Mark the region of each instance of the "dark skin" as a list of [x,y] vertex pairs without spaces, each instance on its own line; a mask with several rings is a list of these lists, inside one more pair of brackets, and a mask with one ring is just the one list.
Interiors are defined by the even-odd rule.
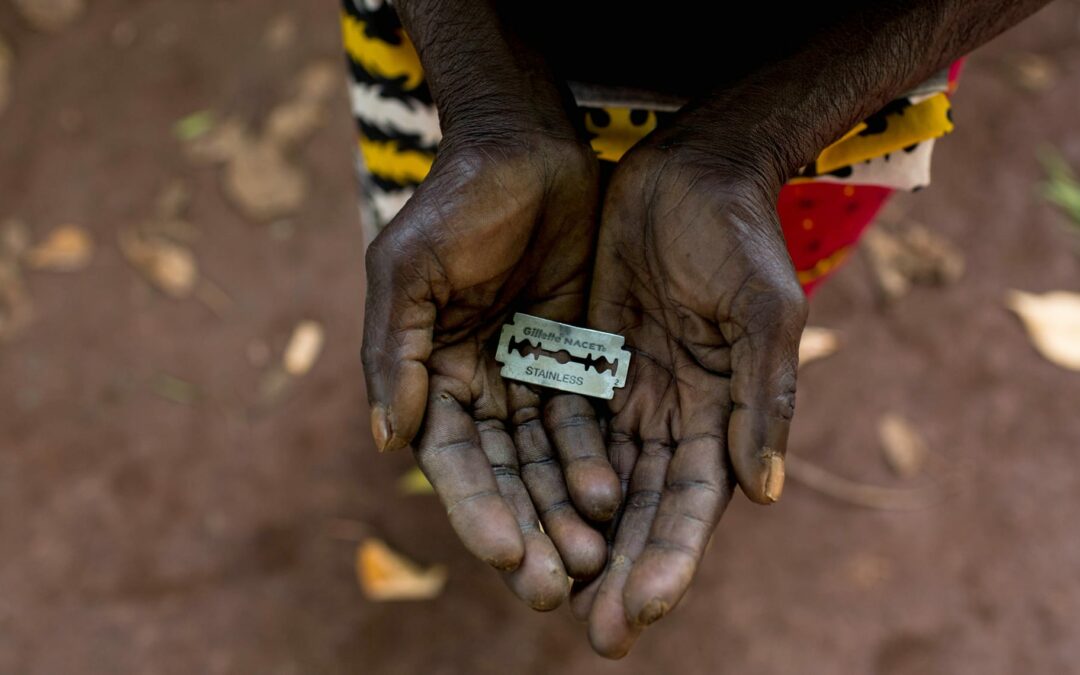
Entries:
[[[504,40],[488,14],[460,15],[449,4],[416,18],[406,2],[399,8],[404,24],[414,38],[440,112],[444,134],[437,160],[424,184],[370,246],[367,258],[369,284],[363,355],[372,409],[372,428],[378,448],[389,451],[414,443],[415,456],[446,508],[452,525],[471,552],[503,573],[512,590],[535,610],[558,607],[569,591],[568,576],[586,580],[598,575],[607,557],[603,537],[585,522],[611,519],[620,498],[618,481],[606,458],[606,449],[592,404],[578,396],[550,396],[500,377],[491,340],[515,310],[571,322],[583,320],[598,205],[597,161],[568,120],[561,95],[538,60]],[[460,67],[458,46],[440,42],[428,23],[438,17],[467,35],[485,36],[471,56],[485,67]],[[458,102],[480,100],[487,108]]]
[[[792,54],[774,54],[747,75],[728,79],[681,110],[672,124],[653,133],[621,159],[603,199],[597,245],[592,235],[600,198],[593,166],[565,117],[566,98],[539,56],[514,41],[514,57],[501,62],[485,51],[495,93],[505,93],[522,73],[504,64],[525,59],[532,91],[508,95],[509,114],[484,116],[484,80],[452,95],[454,74],[440,73],[438,62],[458,76],[476,71],[476,53],[447,37],[453,48],[438,56],[425,48],[424,35],[450,35],[447,16],[477,19],[469,36],[483,35],[478,26],[498,26],[481,44],[505,43],[509,31],[489,6],[442,15],[444,2],[399,2],[403,23],[417,44],[444,124],[444,144],[433,172],[368,254],[369,288],[365,351],[375,435],[381,447],[404,446],[424,421],[416,456],[449,510],[451,522],[471,551],[508,573],[511,587],[534,607],[549,608],[562,599],[558,564],[583,581],[595,574],[598,542],[585,520],[604,521],[622,504],[606,531],[609,550],[601,576],[580,585],[572,603],[576,615],[589,620],[589,637],[597,652],[616,659],[627,652],[642,629],[670,611],[685,593],[736,484],[753,502],[772,504],[782,493],[787,435],[794,409],[797,351],[807,309],[781,235],[774,204],[783,182],[851,127],[915,84],[1033,12],[1044,2],[978,2],[862,3],[821,23]],[[607,451],[599,444],[600,424],[580,396],[551,397],[498,378],[490,338],[513,309],[573,323],[583,307],[586,275],[594,259],[588,318],[591,326],[623,335],[633,356],[627,384],[608,405]],[[549,527],[554,504],[563,529]],[[550,539],[535,529],[538,512]],[[506,119],[525,120],[519,128],[507,128]],[[478,156],[475,146],[496,149]]]

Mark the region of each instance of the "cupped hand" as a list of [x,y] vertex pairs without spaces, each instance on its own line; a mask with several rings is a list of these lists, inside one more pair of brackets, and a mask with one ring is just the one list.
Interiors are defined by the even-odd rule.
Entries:
[[598,194],[597,161],[588,146],[574,138],[534,132],[444,140],[431,172],[404,207],[371,244],[366,257],[368,280],[363,356],[376,442],[381,451],[413,446],[415,457],[447,510],[452,526],[470,552],[503,572],[512,590],[535,609],[553,609],[567,594],[569,577],[587,580],[601,571],[608,552],[602,536],[582,519],[610,520],[621,496],[591,403],[579,396],[562,395],[544,399],[528,386],[502,380],[493,357],[500,328],[516,310],[565,322],[581,322],[594,243]]
[[574,613],[588,617],[590,640],[597,651],[612,658],[626,654],[641,629],[669,612],[685,593],[736,482],[752,501],[769,504],[779,498],[783,484],[785,448],[794,405],[799,338],[806,319],[806,303],[785,246],[775,207],[779,186],[764,179],[764,172],[654,143],[636,147],[619,163],[605,198],[590,305],[590,325],[624,335],[632,357],[627,383],[610,404],[609,456],[627,492],[605,573],[574,596]]

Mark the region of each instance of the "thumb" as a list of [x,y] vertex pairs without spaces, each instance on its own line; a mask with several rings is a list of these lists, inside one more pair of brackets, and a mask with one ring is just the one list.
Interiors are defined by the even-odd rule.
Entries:
[[436,305],[431,283],[433,265],[425,264],[430,260],[419,238],[410,234],[410,228],[395,227],[391,222],[369,246],[366,255],[367,285],[362,358],[371,412],[371,426],[376,446],[380,451],[395,450],[408,445],[417,433],[424,415],[428,394],[428,373],[426,362],[431,354]]
[[729,454],[739,483],[744,493],[754,502],[768,505],[779,499],[784,483],[784,459],[791,420],[794,412],[799,339],[806,320],[807,306],[805,297],[793,274],[766,275],[774,281],[744,285],[746,297],[736,298],[732,308],[732,322],[740,329],[732,343],[732,411],[728,428]]

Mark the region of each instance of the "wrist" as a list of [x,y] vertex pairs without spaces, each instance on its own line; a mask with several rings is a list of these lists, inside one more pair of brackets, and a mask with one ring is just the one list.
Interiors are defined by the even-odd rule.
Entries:
[[576,137],[569,113],[571,105],[569,93],[560,88],[541,57],[525,45],[503,24],[491,3],[486,0],[453,3],[442,0],[409,0],[397,2],[397,7],[404,30],[414,43],[439,116],[444,138],[477,136],[509,138],[534,132],[555,136]]

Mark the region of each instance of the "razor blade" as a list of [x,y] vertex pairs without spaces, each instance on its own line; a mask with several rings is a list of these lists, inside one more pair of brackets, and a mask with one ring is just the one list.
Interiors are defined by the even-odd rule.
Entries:
[[501,375],[505,378],[583,395],[607,399],[613,398],[615,389],[625,385],[631,354],[623,348],[624,336],[574,326],[517,312],[512,323],[505,324],[502,328],[495,359],[502,364]]

